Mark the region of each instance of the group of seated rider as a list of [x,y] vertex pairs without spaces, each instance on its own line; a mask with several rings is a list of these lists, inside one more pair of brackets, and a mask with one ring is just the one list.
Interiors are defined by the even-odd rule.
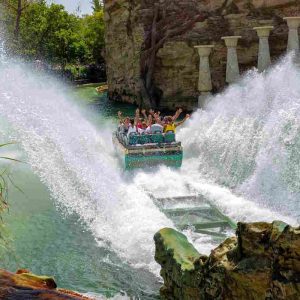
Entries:
[[178,122],[175,122],[179,117],[183,110],[180,107],[173,116],[166,116],[162,117],[159,111],[155,112],[155,111],[151,109],[147,112],[144,108],[143,110],[137,109],[135,113],[135,119],[127,117],[123,118],[121,111],[118,112],[119,124],[119,130],[128,136],[132,133],[141,134],[166,133],[170,132],[175,133],[177,127],[184,123],[191,115],[187,114],[184,119]]

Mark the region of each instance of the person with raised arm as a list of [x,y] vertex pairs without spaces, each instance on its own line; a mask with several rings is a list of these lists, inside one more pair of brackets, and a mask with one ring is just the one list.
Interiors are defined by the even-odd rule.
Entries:
[[130,119],[129,127],[128,129],[127,136],[130,137],[128,136],[132,133],[137,133],[137,128],[135,124],[135,120],[134,119]]
[[149,109],[149,114],[153,117],[155,112],[154,111],[153,109]]
[[176,123],[175,124],[176,128],[177,127],[183,124],[184,122],[190,118],[190,115],[188,114],[186,114],[185,118],[183,120]]
[[147,116],[146,111],[147,110],[143,109],[141,111],[142,116],[143,114],[144,119],[139,120],[141,121],[141,126],[138,126],[138,132],[141,134],[145,133],[149,133],[150,132],[150,128],[152,119],[151,115]]
[[174,122],[172,117],[168,117],[166,118],[166,122],[164,126],[164,133],[171,132],[175,133],[176,132],[176,128],[181,125],[188,119],[189,119],[190,115],[188,113],[183,120],[176,123]]
[[176,110],[176,112],[172,118],[173,120],[174,123],[178,118],[182,112],[183,111],[182,108],[180,108]]
[[134,133],[138,133],[138,130],[137,125],[139,121],[139,109],[137,109],[135,113],[135,118],[129,119],[129,123],[128,127],[127,136],[129,137],[130,134]]
[[138,129],[143,127],[142,126],[143,119],[142,119],[140,114],[141,112],[139,108],[137,108],[135,112],[135,124]]
[[157,113],[153,113],[153,117],[155,122],[155,124],[159,124],[163,126],[163,123],[160,117],[160,112],[155,112]]
[[144,120],[147,120],[148,118],[147,113],[146,115],[146,111],[147,110],[143,109],[142,108],[141,113],[144,118]]
[[128,117],[123,118],[122,116],[122,112],[120,111],[118,111],[119,127],[118,127],[121,132],[126,133],[127,133],[129,126],[130,122],[130,118]]

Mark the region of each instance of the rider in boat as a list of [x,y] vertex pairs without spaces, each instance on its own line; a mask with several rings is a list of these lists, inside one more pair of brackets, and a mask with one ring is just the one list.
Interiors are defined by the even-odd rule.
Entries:
[[[175,122],[178,118],[182,112],[181,108],[176,111],[175,116],[167,116],[161,119],[160,112],[154,113],[153,109],[149,111],[148,117],[145,109],[141,110],[136,108],[135,117],[133,120],[128,117],[122,118],[122,113],[118,111],[119,123],[119,127],[121,132],[128,135],[134,132],[142,134],[147,133],[155,133],[159,132],[164,133],[171,132],[175,133],[177,127],[184,123],[190,116],[188,113],[183,120],[179,122]],[[141,112],[144,118],[139,117]]]
[[127,134],[128,137],[131,133],[137,133],[137,127],[135,125],[135,121],[134,119],[130,119],[130,122]]
[[163,132],[165,133],[170,132],[176,133],[176,128],[181,125],[188,119],[189,119],[190,115],[188,113],[183,120],[175,123],[174,120],[174,118],[170,117],[170,116],[166,118]]

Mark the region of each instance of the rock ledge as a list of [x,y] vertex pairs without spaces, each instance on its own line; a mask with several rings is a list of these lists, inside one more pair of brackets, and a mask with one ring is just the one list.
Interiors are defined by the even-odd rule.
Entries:
[[215,249],[211,253],[208,257],[200,254],[187,240],[185,236],[173,229],[165,228],[159,231],[154,237],[156,249],[155,258],[162,268],[160,273],[165,282],[160,291],[162,299],[206,299],[241,299],[245,300],[249,299],[288,299],[293,300],[300,299],[300,227],[294,228],[280,221],[275,221],[271,223],[238,223],[237,236],[227,239]]

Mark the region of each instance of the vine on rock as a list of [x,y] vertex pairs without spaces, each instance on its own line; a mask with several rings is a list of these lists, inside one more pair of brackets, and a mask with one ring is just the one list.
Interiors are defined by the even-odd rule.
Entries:
[[175,3],[171,0],[167,0],[162,3],[156,2],[154,5],[152,22],[149,26],[145,25],[145,29],[146,35],[141,57],[141,80],[142,96],[143,105],[147,107],[158,107],[162,93],[155,85],[153,78],[155,73],[156,57],[158,50],[163,47],[166,41],[183,35],[188,31],[192,29],[196,22],[202,22],[206,19],[207,14],[203,12],[197,11],[197,6],[190,5],[189,8],[181,6],[185,4]]

